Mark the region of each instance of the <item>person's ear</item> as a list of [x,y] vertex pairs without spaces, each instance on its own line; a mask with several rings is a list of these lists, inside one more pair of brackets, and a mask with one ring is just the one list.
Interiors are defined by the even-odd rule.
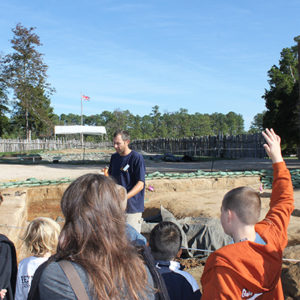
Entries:
[[234,218],[234,212],[232,210],[228,209],[226,212],[226,216],[228,224],[231,224]]

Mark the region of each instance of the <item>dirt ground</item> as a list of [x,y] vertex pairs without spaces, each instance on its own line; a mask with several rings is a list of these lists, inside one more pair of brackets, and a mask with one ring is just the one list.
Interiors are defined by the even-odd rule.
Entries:
[[[147,187],[151,184],[154,188],[154,192],[146,191],[145,203],[146,211],[153,213],[161,204],[173,213],[176,217],[181,218],[187,216],[201,216],[219,218],[220,214],[220,207],[223,196],[228,190],[234,187],[247,184],[258,190],[260,185],[259,178],[252,177],[252,181],[248,178],[244,183],[242,178],[234,182],[224,178],[209,184],[201,179],[168,180],[163,179],[146,182]],[[87,165],[69,165],[68,164],[54,164],[42,165],[0,164],[0,182],[15,181],[22,180],[33,177],[40,179],[58,179],[63,177],[76,178],[81,175],[92,172],[100,172],[105,165],[101,164]],[[238,160],[222,160],[217,161],[180,163],[162,162],[158,162],[146,160],[146,165],[147,173],[151,173],[156,171],[165,172],[184,172],[195,171],[199,169],[207,171],[216,170],[252,170],[271,169],[271,164],[270,160],[262,159],[242,159]],[[288,230],[289,242],[289,246],[296,247],[288,249],[285,253],[285,258],[300,259],[300,244],[300,190],[295,190],[295,210],[292,216]],[[193,260],[184,262],[189,267],[188,271],[194,276],[199,284],[203,268],[202,261]],[[269,204],[270,190],[264,190],[262,194],[262,217],[266,214]],[[300,168],[300,160],[286,160],[289,169]]]

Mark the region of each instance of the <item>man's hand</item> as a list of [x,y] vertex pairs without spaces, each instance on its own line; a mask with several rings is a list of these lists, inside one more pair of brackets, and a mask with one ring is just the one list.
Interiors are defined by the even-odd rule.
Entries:
[[109,175],[108,171],[108,167],[104,167],[104,168],[99,171],[102,172],[103,172],[104,176],[108,177]]
[[138,181],[136,185],[127,193],[127,199],[129,199],[137,194],[141,191],[143,190],[144,186],[144,182],[142,181]]
[[2,289],[1,291],[0,289],[0,299],[4,299],[5,295],[6,295],[7,291],[6,289]]
[[272,129],[266,129],[265,132],[262,132],[263,137],[265,138],[266,144],[263,145],[268,155],[271,159],[273,163],[276,163],[284,161],[283,160],[281,152],[281,148],[280,144],[281,140],[279,136],[275,134],[274,130]]

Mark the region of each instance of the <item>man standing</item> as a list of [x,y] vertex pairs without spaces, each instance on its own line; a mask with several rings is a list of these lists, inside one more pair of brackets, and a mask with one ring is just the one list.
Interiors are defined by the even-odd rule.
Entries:
[[127,215],[127,223],[134,227],[139,233],[141,232],[142,214],[144,210],[145,175],[145,164],[142,155],[129,148],[130,139],[129,132],[122,130],[114,132],[113,141],[114,147],[116,151],[111,157],[108,173],[110,176],[114,177],[118,184],[119,184],[126,188],[127,192],[127,199],[128,199],[126,211]]

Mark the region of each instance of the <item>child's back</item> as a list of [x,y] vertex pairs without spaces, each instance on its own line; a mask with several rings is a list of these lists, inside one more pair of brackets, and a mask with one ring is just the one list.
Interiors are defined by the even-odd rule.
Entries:
[[35,272],[37,268],[49,258],[51,254],[55,251],[57,243],[60,230],[60,226],[53,220],[49,218],[41,218],[43,217],[35,219],[29,224],[25,233],[23,239],[29,251],[33,256],[28,257],[24,259],[19,263],[16,288],[15,300],[20,300],[27,299],[28,293],[30,289],[32,279]]
[[27,299],[27,297],[30,287],[33,276],[37,268],[49,258],[47,257],[39,257],[31,256],[24,259],[19,263],[18,270],[17,285],[17,289],[16,293],[15,300],[23,299]]
[[273,163],[273,183],[270,207],[266,217],[258,223],[261,204],[258,193],[246,187],[242,187],[231,190],[223,198],[221,209],[221,222],[225,232],[233,238],[234,244],[225,246],[211,254],[207,259],[201,281],[203,292],[203,299],[275,299],[280,300],[284,298],[281,281],[282,254],[287,242],[287,228],[294,206],[292,182],[290,174],[282,158],[280,146],[280,139],[273,130],[267,130],[263,135],[267,143],[264,146]]
[[161,222],[152,229],[149,243],[151,250],[151,252],[156,262],[156,267],[164,280],[171,300],[180,300],[187,299],[192,300],[201,298],[201,293],[198,284],[191,274],[182,270],[180,263],[173,260],[176,257],[180,257],[181,253],[181,247],[182,237],[179,229],[173,222]]

